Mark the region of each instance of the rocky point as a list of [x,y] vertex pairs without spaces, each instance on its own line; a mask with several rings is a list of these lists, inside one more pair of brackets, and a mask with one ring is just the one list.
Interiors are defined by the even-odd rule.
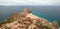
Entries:
[[29,9],[23,9],[23,11],[16,13],[13,14],[9,17],[8,18],[5,22],[0,25],[0,29],[58,29],[57,21],[53,21],[51,25],[50,22],[47,21],[49,20],[45,20],[47,19],[37,17],[30,13],[33,12]]

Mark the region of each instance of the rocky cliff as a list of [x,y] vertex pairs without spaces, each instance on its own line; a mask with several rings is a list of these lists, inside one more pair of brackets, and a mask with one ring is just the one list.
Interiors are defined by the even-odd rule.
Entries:
[[33,15],[32,13],[31,15],[31,11],[28,9],[23,9],[23,11],[13,14],[9,17],[8,18],[5,22],[0,25],[0,29],[58,29],[58,27],[56,26],[58,26],[56,21],[54,21],[51,25],[50,22],[49,23],[46,19],[40,18],[38,17]]

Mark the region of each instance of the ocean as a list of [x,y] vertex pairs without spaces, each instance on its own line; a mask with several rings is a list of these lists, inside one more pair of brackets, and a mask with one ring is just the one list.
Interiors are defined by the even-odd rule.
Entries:
[[0,21],[2,21],[6,19],[11,15],[14,13],[19,12],[23,9],[25,8],[29,8],[32,12],[33,14],[41,18],[45,18],[46,19],[50,22],[54,22],[52,21],[57,20],[59,28],[60,26],[60,6],[0,6]]

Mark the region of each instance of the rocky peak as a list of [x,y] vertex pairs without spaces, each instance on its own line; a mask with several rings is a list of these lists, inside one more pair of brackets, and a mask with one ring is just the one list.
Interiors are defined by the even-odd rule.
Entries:
[[25,8],[25,10],[24,8],[22,12],[31,13],[31,10],[27,8]]

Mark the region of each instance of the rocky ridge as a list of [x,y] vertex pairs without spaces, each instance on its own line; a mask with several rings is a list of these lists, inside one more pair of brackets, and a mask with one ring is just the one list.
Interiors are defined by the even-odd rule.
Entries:
[[16,13],[10,16],[7,20],[6,22],[5,20],[5,23],[1,25],[0,29],[58,29],[58,26],[56,21],[53,21],[53,23],[51,25],[50,22],[49,23],[46,19],[40,18],[37,17],[30,13],[32,12],[28,9],[24,9],[23,11]]

